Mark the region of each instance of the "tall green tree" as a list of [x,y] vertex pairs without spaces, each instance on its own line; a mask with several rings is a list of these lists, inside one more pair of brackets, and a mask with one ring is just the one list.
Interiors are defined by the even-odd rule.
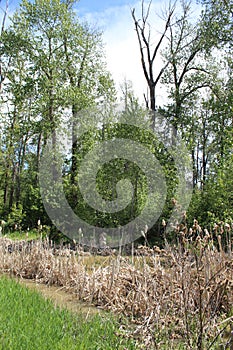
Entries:
[[[59,142],[57,130],[67,124],[72,125],[73,142],[72,153],[72,161],[69,170],[72,184],[77,174],[75,162],[78,150],[75,144],[75,127],[79,123],[78,112],[107,100],[114,101],[114,85],[105,65],[101,33],[93,30],[86,24],[80,23],[75,11],[76,1],[46,0],[37,0],[33,2],[23,0],[12,18],[11,23],[1,36],[1,55],[4,63],[11,62],[6,73],[6,77],[4,89],[4,104],[3,111],[5,123],[3,140],[5,144],[4,152],[6,161],[5,170],[4,201],[8,204],[7,209],[9,213],[13,204],[23,204],[28,216],[32,213],[36,217],[43,215],[38,185],[38,167],[43,149],[51,134],[53,153],[53,163],[56,164],[59,160],[56,153],[56,149]],[[53,180],[56,181],[58,175],[56,166],[53,166]]]
[[224,47],[230,49],[232,48],[232,40],[233,20],[232,22],[233,14],[233,0],[200,0],[199,2],[203,5],[202,18],[202,25],[201,29],[206,39],[205,44],[204,42],[206,50],[211,50],[213,46],[220,48]]

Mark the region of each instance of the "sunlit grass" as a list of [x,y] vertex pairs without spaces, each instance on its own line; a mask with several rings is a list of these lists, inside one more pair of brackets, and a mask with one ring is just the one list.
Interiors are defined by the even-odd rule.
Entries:
[[4,237],[14,240],[31,240],[40,238],[40,232],[37,230],[31,230],[29,231],[18,231],[6,232],[8,233],[4,234]]
[[56,308],[50,300],[45,300],[41,295],[22,286],[15,281],[5,277],[0,277],[0,349],[5,350],[43,350],[56,349],[54,350],[87,349],[85,350],[98,349],[136,349],[132,341],[117,335],[118,329],[117,321],[110,316],[106,316],[95,315],[86,319],[81,315],[70,314],[67,310]]

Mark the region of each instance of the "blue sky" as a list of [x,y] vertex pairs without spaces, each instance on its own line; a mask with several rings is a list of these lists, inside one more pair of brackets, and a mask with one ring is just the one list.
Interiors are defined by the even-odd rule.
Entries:
[[[95,0],[78,0],[80,1],[76,4],[82,14],[89,12],[101,12],[109,8],[122,6],[127,5],[134,3],[134,1],[126,0],[99,0],[101,1]],[[14,10],[18,5],[20,2],[20,0],[9,0],[9,6],[10,10]],[[1,2],[1,6],[4,7],[5,2],[2,0]]]
[[94,0],[80,0],[79,3],[79,7],[84,11],[100,12],[108,8],[112,7],[116,7],[126,5],[130,3],[129,1],[125,0],[100,0],[102,1]]

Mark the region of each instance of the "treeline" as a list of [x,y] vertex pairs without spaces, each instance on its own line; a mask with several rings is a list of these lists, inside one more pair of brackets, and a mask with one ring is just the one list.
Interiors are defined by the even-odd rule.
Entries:
[[[132,203],[118,214],[102,212],[87,206],[78,187],[78,178],[80,164],[85,155],[99,143],[110,138],[130,138],[145,145],[158,159],[164,171],[167,187],[165,205],[157,224],[151,230],[150,236],[155,238],[163,229],[162,220],[167,222],[173,208],[175,189],[177,182],[176,169],[171,155],[150,133],[130,127],[122,122],[136,116],[147,122],[154,128],[158,112],[173,128],[173,138],[181,137],[185,143],[192,162],[193,194],[187,215],[190,224],[195,217],[203,226],[210,226],[219,221],[233,222],[233,161],[232,157],[233,137],[232,23],[233,3],[229,1],[202,0],[202,13],[193,21],[191,2],[182,1],[177,10],[171,6],[166,13],[164,30],[155,46],[148,30],[153,22],[152,10],[142,2],[142,12],[138,18],[136,9],[131,11],[141,54],[142,66],[148,86],[149,95],[145,95],[145,107],[140,105],[133,92],[133,87],[127,82],[123,87],[122,94],[123,110],[117,113],[113,111],[117,101],[115,85],[106,67],[101,33],[79,19],[76,11],[77,1],[43,0],[28,1],[23,0],[18,9],[9,20],[10,24],[6,25],[6,15],[2,17],[0,74],[1,90],[0,205],[0,215],[9,225],[18,224],[24,229],[36,227],[39,219],[43,225],[52,226],[41,199],[38,173],[42,155],[49,141],[56,161],[56,151],[60,140],[58,130],[69,124],[71,148],[63,159],[62,172],[64,190],[69,204],[85,221],[100,227],[117,227],[137,217],[148,199],[145,175],[134,163],[122,158],[105,164],[98,174],[97,188],[104,201],[112,201],[117,198],[116,184],[122,179],[131,178],[133,193]],[[86,123],[90,130],[77,139],[76,134],[80,127],[80,112],[85,110],[102,111],[98,116],[98,128],[94,130],[87,117]],[[168,87],[167,105],[156,106],[156,88],[160,82]],[[162,71],[157,71],[157,60],[162,55],[164,64]],[[55,170],[52,176],[55,182],[58,175]],[[109,117],[105,125],[105,115]]]

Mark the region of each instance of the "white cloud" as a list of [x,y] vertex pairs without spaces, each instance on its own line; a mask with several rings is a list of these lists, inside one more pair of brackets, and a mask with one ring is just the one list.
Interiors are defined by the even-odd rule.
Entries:
[[139,49],[136,35],[130,13],[130,7],[123,7],[119,9],[119,13],[106,29],[104,33],[104,39],[106,43],[106,50],[108,66],[109,69],[112,73],[117,84],[121,84],[126,79],[132,81],[136,93],[142,96],[146,89],[146,83],[143,74],[140,59]]
[[[141,7],[140,6],[141,2],[137,2],[132,5],[127,5],[109,8],[102,12],[94,13],[86,13],[85,18],[88,22],[93,24],[103,30],[103,38],[106,45],[106,56],[108,68],[112,75],[118,87],[123,83],[125,79],[132,81],[134,90],[139,99],[143,102],[143,94],[147,92],[147,87],[145,78],[143,74],[138,43],[133,21],[131,14],[131,9],[136,8],[136,13],[140,16]],[[156,13],[161,13],[161,3],[155,3],[151,9],[151,13],[153,16],[152,24],[156,18],[155,29],[152,25],[152,33],[156,43],[158,36],[158,31],[162,31],[164,26],[164,22],[156,16]],[[162,104],[165,100],[165,90],[159,86],[158,87],[156,95],[157,104]],[[162,66],[162,62],[159,58],[155,67],[155,76]]]

